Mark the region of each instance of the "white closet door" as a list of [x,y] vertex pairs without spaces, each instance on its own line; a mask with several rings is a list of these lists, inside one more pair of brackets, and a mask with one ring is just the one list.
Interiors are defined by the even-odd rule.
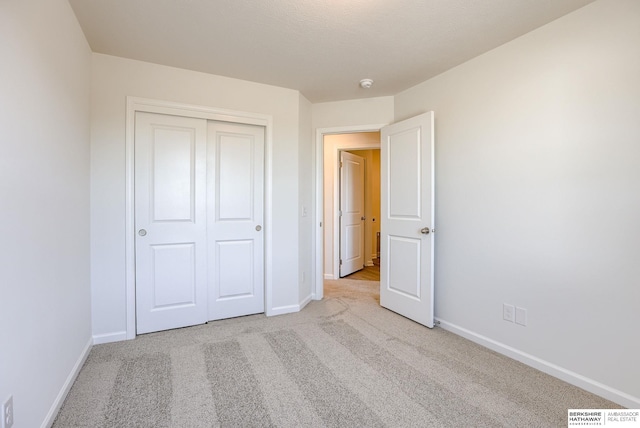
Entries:
[[135,214],[136,236],[136,317],[138,334],[199,324],[206,322],[207,305],[206,202],[206,158],[207,120],[138,112],[135,118]]
[[209,281],[209,320],[214,320],[264,312],[264,232],[263,228],[264,206],[264,127],[218,122],[208,122],[207,174],[207,220],[210,276]]

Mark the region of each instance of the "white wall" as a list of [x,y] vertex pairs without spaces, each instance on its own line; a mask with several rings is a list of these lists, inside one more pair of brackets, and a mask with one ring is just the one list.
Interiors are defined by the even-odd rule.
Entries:
[[394,112],[394,97],[378,97],[376,98],[359,99],[333,102],[318,103],[312,105],[312,124],[314,131],[318,128],[329,128],[338,127],[380,124],[387,124],[393,122]]
[[0,352],[0,404],[13,394],[15,427],[36,427],[51,422],[76,369],[90,349],[91,338],[89,270],[89,105],[90,51],[70,6],[65,0],[3,0],[0,4],[0,56],[2,63],[0,74],[0,238],[0,328],[3,345]]
[[[436,117],[436,315],[447,327],[465,329],[478,340],[479,335],[568,372],[573,381],[584,375],[587,383],[622,404],[640,408],[640,343],[637,339],[640,319],[640,115],[640,3],[636,0],[600,0],[396,96],[395,113],[396,121],[433,109]],[[528,309],[527,328],[501,320],[503,301]]]
[[313,264],[312,239],[314,230],[313,213],[313,170],[312,166],[313,150],[313,145],[311,127],[311,104],[303,95],[299,95],[299,159],[299,203],[298,216],[300,217],[299,232],[299,304],[304,305],[312,299],[312,282]]
[[273,119],[272,181],[273,189],[272,197],[273,241],[272,255],[273,308],[282,311],[291,310],[299,304],[298,238],[299,206],[298,202],[299,188],[298,152],[300,99],[297,91],[99,54],[93,54],[92,70],[91,165],[92,300],[93,332],[102,341],[122,339],[126,329],[125,276],[125,106],[126,95],[271,115]]

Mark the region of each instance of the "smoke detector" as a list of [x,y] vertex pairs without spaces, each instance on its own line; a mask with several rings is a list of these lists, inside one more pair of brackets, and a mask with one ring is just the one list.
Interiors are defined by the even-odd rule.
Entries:
[[360,87],[364,89],[368,89],[372,87],[373,83],[373,80],[371,79],[362,79],[359,83]]

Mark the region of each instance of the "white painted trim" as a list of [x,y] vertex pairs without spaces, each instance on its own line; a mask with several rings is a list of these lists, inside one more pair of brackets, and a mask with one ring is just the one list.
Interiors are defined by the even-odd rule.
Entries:
[[324,274],[323,277],[324,275],[324,280],[333,280],[336,278],[332,275],[334,274]]
[[128,339],[127,335],[127,331],[122,331],[118,332],[96,335],[93,336],[93,344],[96,345],[126,340]]
[[367,267],[371,267],[374,266],[373,260],[370,259],[365,262],[365,266]]
[[125,222],[126,286],[126,339],[132,339],[136,336],[135,313],[135,251],[134,180],[134,149],[135,115],[136,111],[180,116],[244,124],[257,125],[265,127],[265,167],[264,196],[265,264],[264,268],[265,282],[265,312],[267,316],[275,315],[276,308],[272,308],[272,176],[273,117],[269,115],[225,109],[134,97],[126,96],[126,218]]
[[125,276],[126,314],[126,339],[134,339],[136,335],[135,282],[135,241],[134,236],[135,232],[134,197],[134,169],[135,113],[138,108],[143,109],[137,106],[136,99],[127,97],[126,104],[125,157],[125,183],[126,188],[125,211]]
[[297,305],[292,305],[276,307],[272,308],[271,313],[265,315],[270,316],[274,316],[292,313],[299,312],[301,308],[301,304],[295,304]]
[[264,223],[265,227],[264,255],[265,301],[265,314],[268,316],[272,315],[273,299],[272,265],[273,257],[273,223],[272,204],[273,198],[272,175],[273,153],[273,121],[272,116],[265,116],[266,120],[265,129],[265,150],[264,154],[265,158],[264,183]]
[[[315,159],[314,163],[315,195],[314,225],[316,233],[312,236],[313,246],[313,253],[315,261],[313,266],[312,285],[312,295],[314,300],[321,300],[323,297],[323,283],[324,279],[332,279],[338,275],[328,278],[324,271],[323,260],[324,256],[323,247],[324,243],[323,232],[323,226],[319,226],[323,220],[324,212],[323,190],[324,167],[324,135],[366,132],[376,132],[388,124],[375,124],[371,125],[348,126],[327,128],[317,128],[316,133],[315,144],[316,148],[313,152]],[[336,252],[334,248],[334,260],[336,257]],[[336,224],[334,219],[334,230]],[[334,187],[336,182],[334,178]]]
[[298,310],[302,310],[307,304],[311,302],[313,296],[314,295],[310,294],[302,300],[299,304],[298,306]]
[[43,428],[51,427],[71,388],[82,368],[92,348],[93,342],[92,338],[89,339],[63,385],[55,400],[45,418],[41,426]]
[[544,360],[497,341],[441,319],[435,318],[440,327],[492,350],[571,384],[628,408],[640,408],[640,398],[632,396],[623,392]]

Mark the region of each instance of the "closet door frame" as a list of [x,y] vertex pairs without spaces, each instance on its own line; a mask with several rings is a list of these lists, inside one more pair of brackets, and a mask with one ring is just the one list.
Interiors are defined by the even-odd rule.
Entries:
[[144,112],[189,117],[217,121],[263,126],[265,130],[264,213],[264,257],[265,315],[273,315],[272,304],[272,205],[272,116],[210,107],[193,105],[128,96],[126,100],[126,191],[125,260],[126,304],[126,339],[134,339],[136,335],[135,274],[135,250],[134,169],[135,112]]

